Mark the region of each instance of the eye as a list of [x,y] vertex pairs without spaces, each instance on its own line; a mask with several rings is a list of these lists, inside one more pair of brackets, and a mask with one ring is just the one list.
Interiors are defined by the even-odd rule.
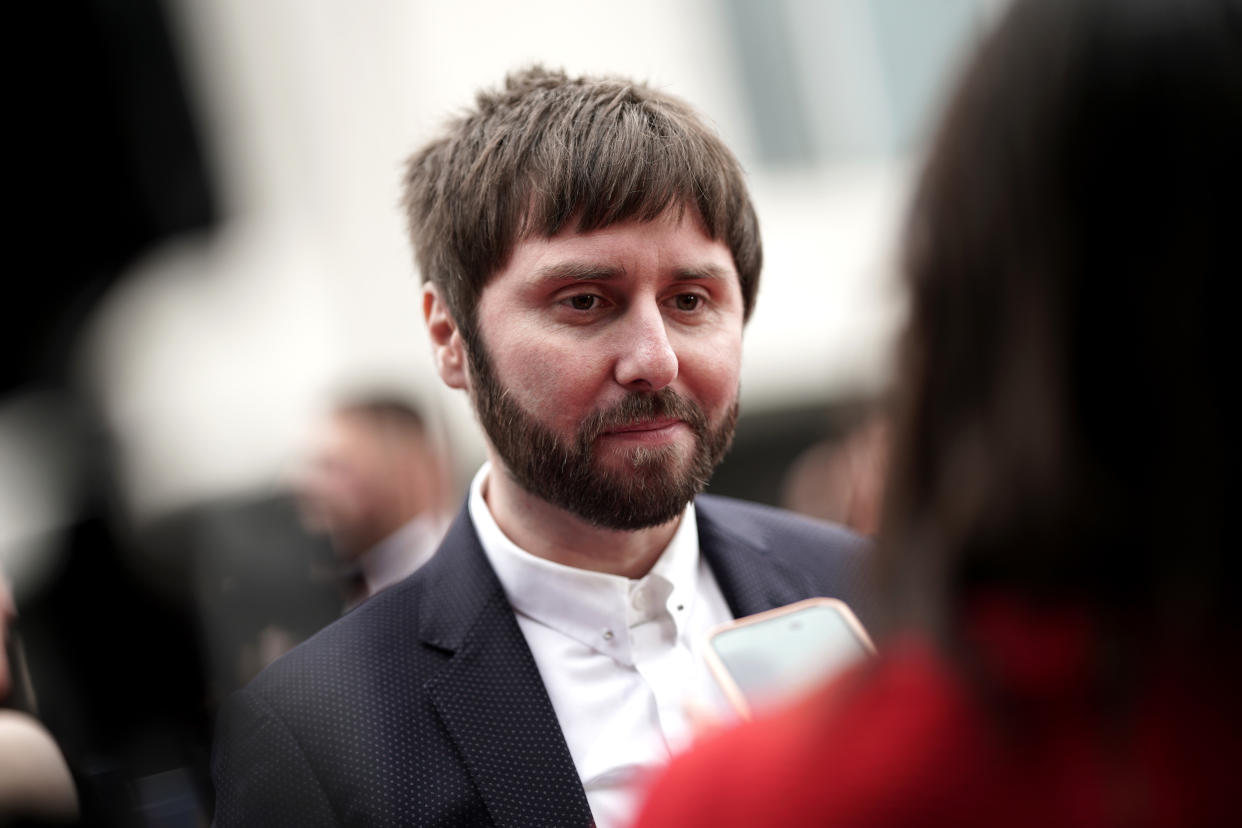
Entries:
[[677,310],[688,312],[698,310],[701,306],[703,302],[703,297],[697,294],[689,293],[676,295],[673,301]]
[[563,302],[574,310],[583,311],[588,311],[598,308],[601,301],[599,296],[592,294],[578,294],[566,298]]

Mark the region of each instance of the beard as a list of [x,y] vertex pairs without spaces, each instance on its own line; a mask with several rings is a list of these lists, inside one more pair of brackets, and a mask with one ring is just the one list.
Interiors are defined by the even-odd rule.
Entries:
[[[694,496],[702,492],[732,443],[738,412],[736,398],[718,422],[712,423],[700,405],[666,388],[650,393],[631,393],[613,406],[593,412],[580,424],[572,440],[566,441],[519,405],[498,380],[480,337],[468,337],[466,348],[473,377],[470,396],[480,423],[513,479],[525,490],[604,529],[632,531],[664,524],[677,517]],[[677,445],[624,449],[617,469],[603,465],[595,444],[603,433],[635,422],[671,417],[683,421],[694,435],[694,448],[688,458]]]

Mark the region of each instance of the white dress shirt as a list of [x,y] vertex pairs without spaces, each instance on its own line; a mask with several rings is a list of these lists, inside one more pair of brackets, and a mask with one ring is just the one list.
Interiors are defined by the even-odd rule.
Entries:
[[505,590],[542,677],[599,828],[628,825],[634,818],[644,774],[666,763],[670,755],[687,746],[693,735],[685,704],[719,698],[699,651],[707,630],[733,618],[718,585],[699,552],[694,504],[689,504],[671,541],[646,577],[637,579],[574,568],[539,558],[519,548],[498,527],[483,496],[491,465],[485,463],[472,482],[468,504],[471,519],[491,564]]

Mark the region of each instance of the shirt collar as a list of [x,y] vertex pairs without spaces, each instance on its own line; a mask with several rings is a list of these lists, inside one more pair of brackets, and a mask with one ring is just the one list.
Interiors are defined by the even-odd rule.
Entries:
[[470,516],[485,552],[502,585],[514,610],[622,663],[631,665],[630,628],[654,620],[671,618],[679,636],[686,633],[684,619],[690,617],[697,594],[699,548],[694,503],[687,504],[675,534],[649,573],[639,579],[575,568],[540,558],[520,548],[500,530],[482,494],[492,467],[486,462],[472,480],[468,502]]

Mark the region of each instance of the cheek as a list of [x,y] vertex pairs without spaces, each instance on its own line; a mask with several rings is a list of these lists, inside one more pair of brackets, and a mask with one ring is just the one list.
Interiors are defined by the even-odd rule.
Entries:
[[707,408],[716,414],[731,406],[737,397],[740,378],[741,346],[740,340],[730,338],[719,340],[687,352],[680,358],[680,375],[688,390]]
[[594,409],[598,399],[601,377],[607,377],[607,367],[580,345],[558,343],[545,336],[516,338],[508,343],[501,352],[493,355],[497,378],[504,389],[527,411],[549,424],[575,428],[583,415]]

